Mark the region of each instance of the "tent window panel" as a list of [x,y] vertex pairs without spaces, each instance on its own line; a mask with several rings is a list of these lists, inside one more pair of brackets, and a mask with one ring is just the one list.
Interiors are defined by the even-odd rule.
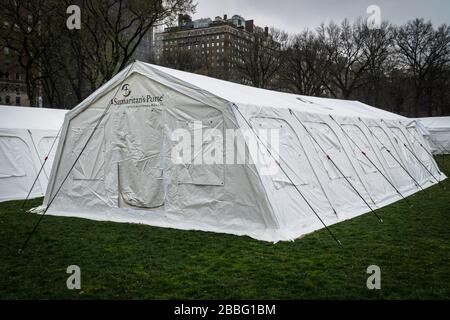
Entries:
[[369,142],[367,138],[363,132],[358,126],[352,124],[344,124],[342,127],[346,133],[350,136],[349,143],[353,151],[353,152],[361,167],[366,174],[373,173],[377,172],[377,170],[372,164],[361,152],[361,150],[365,152],[368,158],[373,161],[376,161],[376,157]]
[[[399,128],[395,127],[390,127],[388,128],[392,131],[392,135],[394,143],[396,144],[402,155],[402,158],[408,160],[406,161],[410,164],[414,162],[414,157],[408,149],[414,152],[411,148],[408,141],[401,130]],[[406,145],[407,147],[403,146]]]
[[[394,168],[398,168],[400,167],[396,160],[392,157],[396,157],[399,160],[397,155],[392,145],[388,136],[382,128],[378,126],[372,126],[374,127],[370,127],[370,128],[374,135],[375,135],[374,140],[389,168],[393,169]],[[387,149],[391,150],[392,154],[389,154],[388,150]]]
[[[190,156],[190,160],[180,165],[178,171],[178,184],[190,184],[208,186],[224,186],[225,181],[224,176],[225,176],[224,155],[225,150],[224,145],[224,129],[223,116],[220,112],[220,115],[213,116],[206,119],[195,121],[177,121],[177,125],[179,129],[184,129],[190,136],[191,141]],[[201,137],[201,142],[195,142]]]
[[[279,162],[283,170],[276,167],[275,174],[271,175],[273,181],[276,189],[280,189],[287,185],[292,185],[292,181],[296,185],[307,185],[310,181],[314,181],[313,174],[299,139],[297,135],[290,125],[284,119],[261,117],[256,117],[251,119],[251,123],[261,140],[264,141],[264,145],[259,145],[258,156],[267,159],[254,159],[255,162],[259,163],[275,165],[271,156],[266,149],[267,146],[274,157],[279,155]],[[273,146],[273,142],[279,145],[277,147]],[[277,130],[278,138],[276,134],[273,130]]]
[[[104,176],[104,155],[105,151],[104,134],[104,127],[98,127],[74,167],[73,172],[73,180],[89,180],[94,181],[99,180],[103,180]],[[90,135],[91,135],[95,127],[90,127],[86,128],[73,128],[71,132],[72,138],[72,161],[75,161],[86,144]]]
[[[351,165],[343,147],[335,133],[327,123],[321,123],[309,122],[307,125],[311,133],[315,138],[317,142],[312,141],[315,148],[330,179],[331,180],[344,179],[343,175],[339,171],[336,167],[330,160],[326,158],[321,149],[323,149],[327,155],[329,155],[345,176],[349,179],[352,175]],[[316,144],[320,144],[320,147]]]
[[426,143],[422,141],[415,128],[411,127],[406,129],[409,133],[411,138],[411,144],[412,142],[414,148],[413,149],[415,153],[419,158],[423,162],[428,162],[431,160],[429,155],[427,151],[425,151],[423,147],[419,145],[421,144],[425,147],[426,147]]
[[4,136],[0,136],[0,178],[22,177],[26,176],[26,172],[24,170],[25,166],[24,163],[32,163],[31,159],[25,157],[25,155],[30,153],[29,149],[25,142],[19,138],[15,137]]

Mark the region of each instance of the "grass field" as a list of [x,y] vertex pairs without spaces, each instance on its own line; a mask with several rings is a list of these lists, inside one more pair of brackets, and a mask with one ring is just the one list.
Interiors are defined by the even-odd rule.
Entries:
[[[25,214],[19,210],[21,201],[0,203],[0,299],[28,299],[32,298],[59,299],[125,298],[140,299],[295,299],[450,299],[450,181],[442,182],[445,189],[438,185],[410,197],[414,206],[411,210],[403,200],[376,212],[383,218],[384,223],[380,223],[370,214],[330,227],[343,243],[343,248],[339,248],[324,229],[294,242],[283,242],[275,245],[242,237],[204,232],[172,230],[141,225],[89,221],[83,219],[46,216],[24,253],[18,255],[17,251],[39,217],[33,214]],[[81,267],[82,290],[67,290],[66,285],[66,267],[74,264]],[[381,268],[381,290],[368,290],[366,286],[367,267],[374,264]],[[446,173],[450,175],[450,157],[437,159]],[[26,207],[37,206],[42,200],[32,200]]]

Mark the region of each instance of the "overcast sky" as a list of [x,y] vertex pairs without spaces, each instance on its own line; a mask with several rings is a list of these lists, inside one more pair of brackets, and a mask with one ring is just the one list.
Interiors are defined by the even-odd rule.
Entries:
[[247,19],[254,19],[256,24],[260,26],[273,26],[291,32],[298,32],[306,28],[315,29],[322,22],[328,22],[332,20],[336,22],[342,21],[346,17],[353,21],[358,17],[367,17],[366,10],[369,5],[378,5],[381,10],[382,20],[386,19],[396,24],[401,24],[418,16],[432,21],[434,25],[445,23],[450,25],[450,0],[197,0],[198,4],[194,18],[222,16],[225,12],[230,17],[236,13]]

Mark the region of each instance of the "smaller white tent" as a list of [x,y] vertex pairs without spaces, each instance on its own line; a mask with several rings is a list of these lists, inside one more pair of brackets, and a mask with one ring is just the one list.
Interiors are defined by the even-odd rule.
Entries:
[[428,143],[433,154],[450,154],[450,117],[430,117],[428,118],[419,118],[417,119],[420,124],[419,127],[423,125],[422,133]]
[[[65,110],[8,106],[0,106],[0,201],[25,199],[44,162],[45,164],[39,177],[30,195],[30,198],[43,196],[45,193],[54,157],[57,147],[57,142],[55,139],[64,120]],[[44,160],[48,154],[48,160]]]

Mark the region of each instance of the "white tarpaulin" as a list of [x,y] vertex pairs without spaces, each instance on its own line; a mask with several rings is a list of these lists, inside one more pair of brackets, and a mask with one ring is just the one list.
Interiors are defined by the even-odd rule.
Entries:
[[450,117],[430,117],[428,118],[421,118],[415,119],[427,130],[423,130],[422,134],[423,134],[429,145],[433,154],[450,154]]
[[44,196],[50,174],[52,164],[56,150],[56,142],[50,154],[49,153],[58,132],[63,123],[65,112],[67,111],[50,109],[6,106],[0,106],[0,201],[21,199],[25,199],[47,155],[49,156],[35,185],[29,198]]
[[[54,199],[47,214],[82,217],[97,220],[140,223],[156,226],[193,230],[202,230],[250,236],[257,239],[271,241],[290,240],[323,227],[313,209],[327,226],[362,214],[396,201],[419,190],[432,185],[445,178],[430,155],[420,145],[423,139],[409,119],[356,102],[303,96],[259,89],[135,61],[66,115],[64,125],[43,207]],[[276,130],[280,142],[278,149],[270,142],[263,148],[253,148],[250,143],[244,144],[245,153],[251,161],[229,164],[230,150],[227,146],[228,141],[217,144],[217,137],[226,135],[230,132],[257,137],[263,129]],[[177,146],[172,134],[181,128],[194,136],[192,143],[194,152],[188,156],[189,165],[172,155]],[[279,154],[279,171],[268,174],[265,166],[254,159],[266,160],[275,148]],[[216,154],[218,144],[224,151],[224,162],[204,163],[196,160]],[[201,148],[196,149],[195,139],[202,141]],[[74,170],[70,170],[77,158]],[[269,140],[261,139],[262,145]]]

